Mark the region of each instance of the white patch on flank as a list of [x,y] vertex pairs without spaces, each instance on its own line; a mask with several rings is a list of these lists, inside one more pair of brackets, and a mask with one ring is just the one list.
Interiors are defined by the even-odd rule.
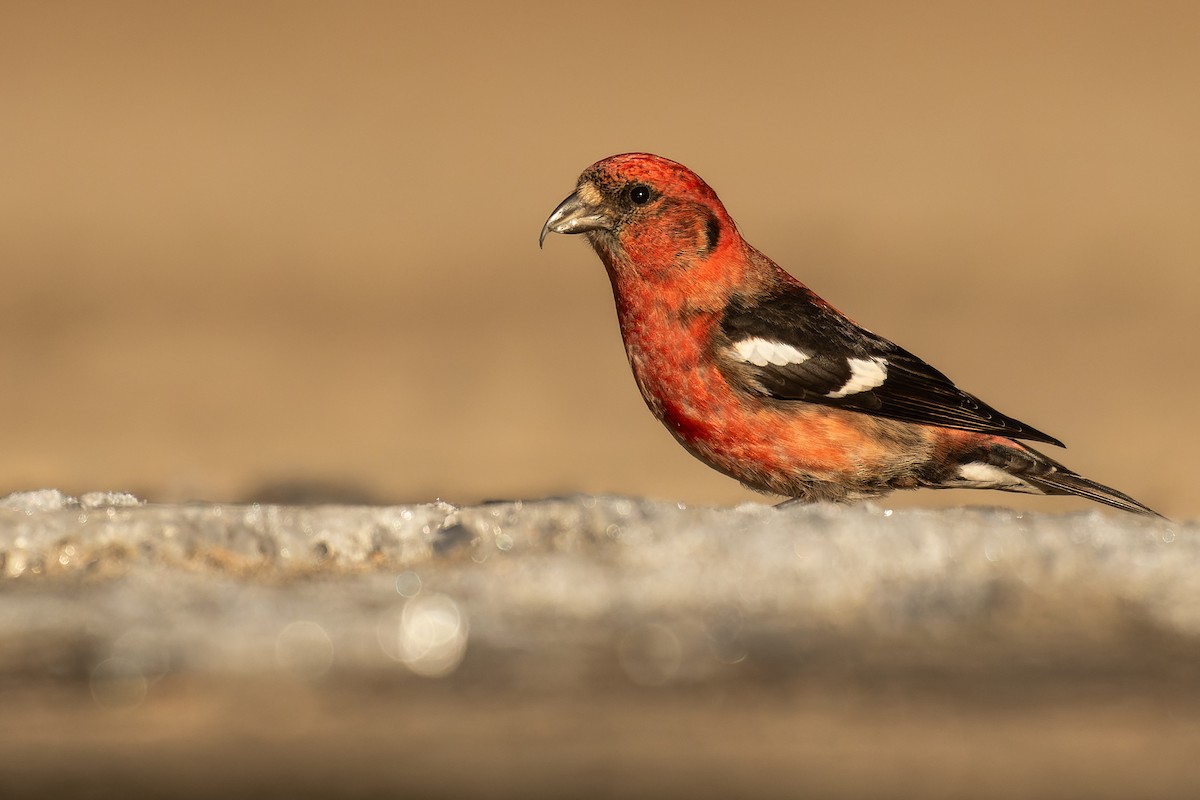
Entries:
[[842,398],[848,395],[873,389],[882,385],[887,377],[887,361],[879,358],[863,359],[852,358],[847,360],[851,370],[850,378],[841,388],[825,395],[832,399]]
[[1023,481],[1009,474],[999,467],[981,462],[970,462],[959,467],[959,475],[963,481],[980,486],[991,487],[1024,485]]
[[736,359],[761,367],[769,365],[784,366],[790,364],[800,364],[810,359],[810,355],[792,346],[782,343],[755,337],[738,341],[732,348]]

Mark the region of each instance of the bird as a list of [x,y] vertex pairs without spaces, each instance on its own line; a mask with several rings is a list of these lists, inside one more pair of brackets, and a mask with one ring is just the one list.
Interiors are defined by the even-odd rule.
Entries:
[[754,490],[787,498],[780,506],[821,502],[848,502],[880,497],[899,489],[975,488],[1046,495],[1074,495],[1125,511],[1162,516],[1129,495],[1085,477],[1027,445],[1028,441],[1064,447],[1058,439],[1002,413],[954,384],[946,375],[896,344],[860,326],[747,242],[713,189],[687,166],[654,154],[634,152],[605,157],[582,172],[573,191],[548,216],[538,240],[542,248],[549,233],[584,235],[605,267],[612,286],[621,336],[634,379],[647,406],[686,450],[706,464]]

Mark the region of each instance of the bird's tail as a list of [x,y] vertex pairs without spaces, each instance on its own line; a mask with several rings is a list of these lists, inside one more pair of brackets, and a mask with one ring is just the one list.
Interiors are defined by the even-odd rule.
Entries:
[[980,448],[973,448],[959,459],[958,473],[950,480],[942,482],[941,486],[947,488],[954,486],[1000,489],[1006,491],[1039,493],[1046,495],[1072,495],[1085,498],[1125,511],[1159,517],[1164,516],[1122,492],[1082,476],[1027,445],[998,437],[989,437],[990,443]]
[[1083,497],[1124,511],[1162,517],[1159,513],[1120,491],[1084,477],[1069,470],[1059,469],[1053,473],[1038,477],[1027,477],[1026,480],[1047,495],[1073,495]]

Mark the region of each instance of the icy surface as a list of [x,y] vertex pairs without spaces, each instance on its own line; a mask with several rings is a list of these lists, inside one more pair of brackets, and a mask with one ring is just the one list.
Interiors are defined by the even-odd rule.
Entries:
[[119,493],[75,497],[44,490],[0,501],[0,797],[261,797],[264,785],[289,796],[626,797],[1184,797],[1200,784],[1200,531],[1197,526],[1101,511],[1063,516],[996,510],[896,511],[867,506],[695,508],[617,497],[580,497],[460,508],[443,503],[398,507],[156,506]]
[[126,495],[97,493],[76,499],[48,490],[0,499],[0,676],[50,675],[89,682],[98,704],[135,705],[166,674],[246,675],[281,672],[307,680],[346,671],[373,671],[458,680],[548,680],[569,685],[605,670],[642,687],[754,678],[766,670],[803,674],[834,668],[848,673],[919,668],[959,671],[991,668],[998,658],[1120,668],[1147,635],[1194,650],[1200,634],[1200,538],[1197,526],[1104,512],[1057,516],[996,510],[890,511],[870,506],[695,508],[617,497],[582,497],[457,508],[445,503],[398,507],[156,506]]

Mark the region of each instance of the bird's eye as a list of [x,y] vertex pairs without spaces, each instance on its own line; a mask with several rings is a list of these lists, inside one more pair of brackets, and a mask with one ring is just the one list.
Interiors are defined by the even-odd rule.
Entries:
[[650,187],[644,184],[634,184],[628,191],[628,195],[631,202],[636,205],[645,205],[651,198],[652,193]]

